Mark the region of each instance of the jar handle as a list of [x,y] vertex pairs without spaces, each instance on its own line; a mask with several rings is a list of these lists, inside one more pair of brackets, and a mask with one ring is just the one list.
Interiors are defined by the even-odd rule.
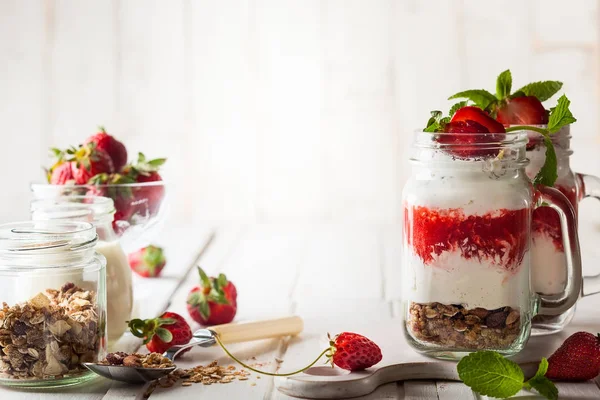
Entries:
[[[580,197],[581,198],[585,198],[592,197],[600,200],[600,178],[595,176],[577,173],[576,175]],[[600,274],[596,275],[583,277],[582,288],[582,295],[583,297],[595,294],[600,293]]]
[[565,195],[558,190],[553,188],[543,186],[539,186],[537,192],[535,208],[547,206],[555,210],[560,217],[563,245],[566,258],[567,270],[567,281],[566,286],[563,292],[559,294],[547,295],[540,294],[541,304],[539,313],[547,315],[558,315],[570,309],[577,302],[582,286],[582,273],[581,258],[577,233],[577,224],[576,215],[573,206]]

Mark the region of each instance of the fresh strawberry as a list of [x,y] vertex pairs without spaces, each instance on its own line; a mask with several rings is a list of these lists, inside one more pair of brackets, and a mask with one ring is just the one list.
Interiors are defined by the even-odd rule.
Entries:
[[498,154],[498,145],[493,144],[503,140],[505,136],[505,131],[504,127],[479,108],[470,106],[466,106],[459,109],[454,115],[450,122],[446,123],[443,127],[444,134],[436,135],[436,141],[441,144],[448,146],[443,150],[459,158],[471,158],[494,157]]
[[497,112],[497,121],[505,125],[542,125],[548,123],[548,113],[540,101],[534,96],[523,96],[506,100],[498,105]]
[[221,274],[216,278],[212,277],[208,277],[202,268],[198,267],[201,282],[200,286],[196,286],[190,291],[187,301],[187,309],[192,319],[201,324],[206,325],[212,325],[228,323],[233,320],[237,311],[237,291],[235,285],[230,281],[228,281],[225,275]]
[[332,339],[329,335],[330,345],[330,349],[327,355],[329,361],[341,368],[346,370],[353,371],[362,370],[370,367],[378,363],[382,358],[382,354],[379,346],[369,339],[359,334],[347,332],[343,332]]
[[63,162],[58,165],[52,168],[50,179],[50,183],[56,185],[63,185],[69,182],[74,180],[72,168],[72,162]]
[[103,150],[97,149],[95,143],[89,143],[76,149],[71,149],[66,152],[71,156],[67,161],[73,161],[72,166],[72,172],[76,184],[87,184],[90,179],[99,174],[104,173],[110,174],[114,172],[114,166],[111,157]]
[[548,360],[549,365],[546,377],[552,380],[561,381],[584,381],[592,379],[600,374],[600,334],[596,336],[587,332],[577,332],[570,336],[554,353]]
[[486,128],[488,132],[493,133],[506,133],[505,129],[503,125],[489,116],[490,115],[478,107],[472,106],[465,106],[456,111],[450,122],[459,122],[474,121]]
[[[123,173],[130,178],[139,183],[144,183],[161,182],[162,178],[158,172],[161,166],[165,163],[166,159],[161,159],[147,160],[143,153],[139,153],[137,163],[132,165],[128,165],[123,169]],[[150,184],[146,186],[136,188],[134,195],[140,214],[152,216],[156,215],[160,208],[165,194],[165,190],[164,185],[160,184],[154,185]]]
[[129,264],[132,270],[142,277],[155,277],[159,276],[166,263],[166,260],[162,248],[156,246],[150,245],[128,255]]
[[150,352],[163,353],[172,346],[177,345],[183,345],[188,343],[192,337],[191,329],[185,319],[178,314],[171,312],[165,312],[158,318],[142,320],[137,318],[128,322],[129,328],[134,336],[144,339],[144,343]]
[[100,131],[86,139],[84,145],[91,143],[95,143],[97,149],[105,151],[111,158],[114,165],[114,170],[119,171],[127,164],[127,150],[123,143],[122,143],[107,133],[104,127],[99,127]]
[[102,196],[109,197],[113,200],[115,208],[115,214],[113,220],[113,228],[118,235],[124,232],[130,225],[129,221],[135,213],[138,206],[135,200],[132,189],[128,184],[136,182],[129,177],[118,173],[108,174],[104,173],[97,175],[90,179],[88,183],[96,186],[91,186],[88,190],[87,195]]

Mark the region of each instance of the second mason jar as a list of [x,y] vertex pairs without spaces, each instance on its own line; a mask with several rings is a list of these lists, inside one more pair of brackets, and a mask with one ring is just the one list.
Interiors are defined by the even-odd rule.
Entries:
[[112,227],[113,216],[115,211],[112,199],[98,196],[62,196],[50,199],[34,200],[31,205],[32,219],[37,220],[72,221],[84,221],[92,223],[95,227],[99,238],[96,250],[106,258],[107,262],[106,272],[107,278],[107,328],[109,342],[115,342],[127,329],[126,321],[130,320],[133,306],[132,283],[132,276],[126,255],[120,245]]
[[[525,172],[527,135],[523,133],[511,134],[453,134],[419,132],[413,150],[413,172],[403,191],[404,240],[403,247],[405,330],[408,341],[418,351],[441,358],[458,358],[469,352],[480,350],[494,350],[508,355],[520,352],[530,334],[532,318],[540,307],[545,314],[554,315],[564,312],[576,302],[581,285],[581,267],[574,212],[567,198],[555,188],[534,189]],[[565,288],[555,296],[538,295],[531,290],[530,269],[531,214],[543,204],[553,208],[570,231],[562,236],[566,255],[569,279]]]
[[[532,248],[531,252],[532,264],[532,280],[533,288],[536,292],[549,295],[557,294],[563,291],[567,283],[567,262],[564,250],[559,215],[553,210],[549,208],[538,208],[533,214]],[[578,215],[578,204],[581,199],[588,197],[600,197],[600,179],[594,176],[574,173],[570,165],[570,157],[573,153],[570,147],[570,124],[551,136],[556,155],[558,176],[554,187],[562,192],[567,197]],[[565,312],[558,315],[551,315],[539,314],[533,318],[533,335],[544,334],[550,334],[561,331],[571,320],[575,311],[575,306]],[[528,133],[527,156],[530,162],[526,169],[527,175],[531,178],[535,177],[546,160],[546,146],[540,134],[530,129]],[[584,277],[582,295],[597,294],[600,290],[600,277]],[[544,125],[536,128],[545,128]]]

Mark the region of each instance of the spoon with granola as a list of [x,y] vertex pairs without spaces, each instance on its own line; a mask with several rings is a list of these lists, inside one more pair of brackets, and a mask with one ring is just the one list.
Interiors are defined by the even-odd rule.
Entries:
[[[300,334],[303,328],[303,320],[297,316],[292,316],[278,319],[219,325],[214,326],[209,329],[200,329],[195,332],[186,344],[175,344],[176,334],[167,334],[161,331],[169,327],[169,324],[161,325],[159,319],[140,321],[135,321],[132,327],[132,332],[135,336],[144,337],[146,346],[151,353],[145,354],[110,353],[105,359],[98,363],[84,363],[83,365],[97,374],[110,379],[130,383],[143,383],[155,380],[170,374],[177,368],[173,360],[193,347],[209,347],[218,343],[235,343]],[[161,355],[159,351],[165,351]],[[149,327],[154,327],[151,331]]]

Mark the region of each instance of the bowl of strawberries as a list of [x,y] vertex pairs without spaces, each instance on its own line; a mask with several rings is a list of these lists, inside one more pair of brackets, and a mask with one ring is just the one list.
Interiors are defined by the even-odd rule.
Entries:
[[142,152],[138,153],[135,161],[128,162],[128,153],[124,144],[101,128],[99,132],[87,138],[83,144],[63,150],[54,148],[51,151],[54,159],[51,167],[47,169],[47,183],[34,183],[31,187],[35,199],[44,199],[72,195],[100,196],[112,198],[115,208],[113,227],[125,251],[132,251],[148,243],[158,233],[164,219],[166,191],[165,184],[159,172],[166,161],[165,158],[148,159]]

